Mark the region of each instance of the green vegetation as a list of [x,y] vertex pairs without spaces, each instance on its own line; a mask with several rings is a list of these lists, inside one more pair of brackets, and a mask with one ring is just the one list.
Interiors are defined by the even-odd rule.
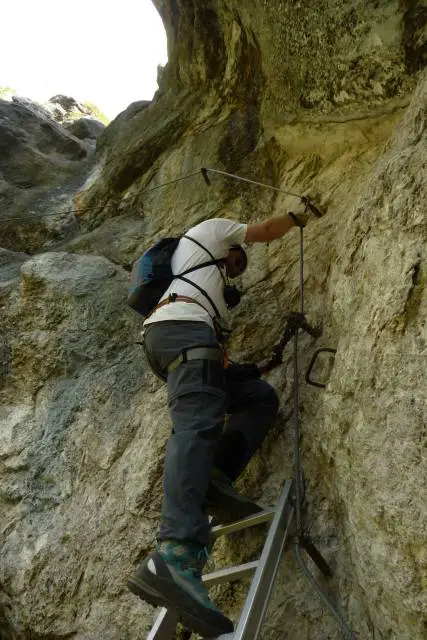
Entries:
[[16,90],[8,86],[0,86],[0,99],[3,99],[8,96],[8,94],[16,95]]
[[107,126],[110,122],[106,115],[93,103],[89,101],[86,101],[82,103],[86,108],[90,109],[94,117],[95,117],[101,122]]
[[[89,110],[90,110],[91,115],[101,122],[107,126],[110,121],[106,115],[91,101],[86,101],[81,104]],[[16,90],[9,86],[0,86],[0,99],[5,99],[10,98],[11,95],[16,95]],[[64,120],[65,121],[69,121],[75,119],[81,118],[84,114],[77,110],[75,110],[68,113]]]

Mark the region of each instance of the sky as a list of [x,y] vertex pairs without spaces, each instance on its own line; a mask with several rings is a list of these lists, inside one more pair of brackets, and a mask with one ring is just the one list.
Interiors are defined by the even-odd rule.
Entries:
[[132,102],[151,99],[157,88],[157,65],[167,62],[166,38],[162,22],[151,0],[76,0],[66,3],[55,0],[0,0],[1,35],[0,40],[0,87],[9,86],[14,89],[18,95],[42,102],[57,94],[70,95],[79,102],[92,101],[111,120]]

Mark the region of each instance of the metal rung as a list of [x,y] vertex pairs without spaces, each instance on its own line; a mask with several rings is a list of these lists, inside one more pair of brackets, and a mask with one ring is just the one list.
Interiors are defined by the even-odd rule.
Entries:
[[215,539],[222,535],[225,535],[270,521],[273,519],[276,509],[275,507],[271,507],[240,520],[224,525],[219,525],[212,528],[211,534],[213,539]]
[[[219,636],[216,640],[257,640],[261,627],[279,564],[282,552],[289,535],[294,513],[291,501],[294,490],[294,481],[287,480],[277,503],[276,507],[266,509],[259,513],[239,521],[225,525],[220,525],[212,529],[212,535],[216,537],[247,528],[265,522],[271,521],[261,556],[259,560],[217,571],[203,577],[203,581],[208,586],[247,577],[255,572],[242,612],[239,623],[234,633]],[[155,624],[146,640],[172,640],[175,632],[178,619],[178,614],[175,610],[162,608]]]
[[226,582],[230,582],[247,577],[253,574],[257,567],[259,560],[219,570],[215,572],[206,575],[202,577],[203,582],[208,586],[212,586],[216,584],[220,584]]

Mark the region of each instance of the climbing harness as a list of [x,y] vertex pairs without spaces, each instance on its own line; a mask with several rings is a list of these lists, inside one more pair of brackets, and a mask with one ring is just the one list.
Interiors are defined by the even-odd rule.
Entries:
[[[258,560],[220,570],[203,576],[203,582],[209,586],[253,576],[238,624],[233,633],[218,636],[217,640],[258,640],[282,554],[293,539],[296,559],[304,575],[316,591],[325,605],[338,621],[343,636],[348,640],[357,639],[325,592],[318,584],[306,565],[302,551],[306,552],[324,575],[328,577],[333,575],[331,569],[303,527],[302,508],[304,497],[304,484],[300,458],[300,418],[298,336],[301,329],[316,338],[320,336],[321,330],[308,324],[304,314],[304,246],[303,227],[295,216],[300,235],[299,252],[299,311],[288,314],[282,338],[274,348],[270,359],[257,367],[260,373],[265,373],[282,363],[284,348],[293,337],[293,371],[294,375],[293,394],[294,441],[294,478],[286,481],[275,507],[266,509],[256,514],[230,524],[215,526],[212,530],[213,542],[220,536],[251,527],[263,523],[270,523],[261,555]],[[179,611],[163,608],[146,640],[172,640],[179,620]],[[207,184],[211,184],[206,172],[217,173],[278,191],[283,190],[217,170],[202,168],[202,174]],[[320,387],[326,386],[312,379],[311,375],[317,356],[323,351],[335,353],[335,349],[323,348],[317,350],[313,356],[305,377],[307,383]],[[289,192],[302,200],[307,208],[317,217],[321,216],[319,209],[305,197]],[[186,637],[190,638],[192,634],[189,630]]]
[[191,347],[183,351],[169,363],[167,369],[168,373],[172,372],[182,364],[192,360],[209,360],[223,363],[224,357],[222,350],[218,347],[206,346]]
[[[150,330],[150,324],[142,332],[142,340],[135,343],[142,346],[148,362],[154,374],[165,383],[167,380],[167,375],[176,369],[181,365],[189,361],[196,360],[209,360],[221,363],[224,367],[226,362],[226,353],[219,341],[217,346],[210,345],[199,345],[185,349],[169,362],[165,369],[160,368],[151,358],[145,343],[145,333]],[[196,302],[188,298],[187,300],[191,302]]]

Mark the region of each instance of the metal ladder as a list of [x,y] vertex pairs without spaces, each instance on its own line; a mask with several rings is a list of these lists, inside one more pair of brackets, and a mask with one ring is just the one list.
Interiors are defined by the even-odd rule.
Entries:
[[[294,519],[295,480],[286,480],[280,496],[275,507],[268,508],[254,515],[233,523],[217,526],[212,529],[213,540],[221,536],[251,527],[263,523],[271,522],[264,544],[260,559],[240,565],[219,570],[203,576],[203,582],[208,586],[229,582],[253,575],[251,585],[237,627],[233,633],[219,636],[216,640],[256,640],[259,634],[284,547],[292,535],[292,523]],[[179,618],[179,613],[172,609],[162,608],[160,613],[146,640],[172,640]]]

